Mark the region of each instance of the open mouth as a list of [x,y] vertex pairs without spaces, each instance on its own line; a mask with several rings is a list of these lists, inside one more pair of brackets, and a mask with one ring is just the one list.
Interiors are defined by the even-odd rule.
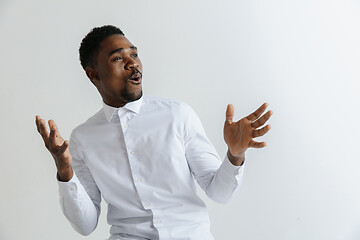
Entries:
[[137,72],[135,73],[129,78],[129,82],[133,84],[137,85],[141,83],[141,73]]

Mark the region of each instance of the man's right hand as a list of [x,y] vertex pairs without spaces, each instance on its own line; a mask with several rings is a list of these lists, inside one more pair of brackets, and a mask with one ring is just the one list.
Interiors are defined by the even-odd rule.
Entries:
[[59,180],[66,182],[70,180],[73,176],[73,171],[71,165],[72,157],[69,151],[69,142],[65,140],[61,137],[57,126],[53,120],[49,120],[48,123],[50,130],[50,134],[47,129],[45,121],[37,115],[36,120],[37,131],[39,132],[42,137],[46,147],[54,158],[58,173],[60,178]]

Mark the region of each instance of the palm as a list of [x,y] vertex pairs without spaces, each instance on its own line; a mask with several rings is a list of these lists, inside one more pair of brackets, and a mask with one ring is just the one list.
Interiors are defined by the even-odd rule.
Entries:
[[68,145],[68,141],[66,141],[62,138],[56,125],[54,121],[53,120],[49,120],[49,127],[51,131],[49,133],[46,128],[45,121],[38,116],[36,118],[36,123],[38,131],[41,135],[44,141],[46,147],[49,151],[53,157],[57,166],[57,167],[65,165],[70,165],[72,160]]
[[232,122],[231,124],[224,126],[224,137],[225,141],[228,146],[231,146],[232,152],[236,153],[241,152],[245,152],[249,146],[250,143],[252,139],[251,134],[251,128],[248,126],[252,123],[245,118],[244,118],[236,122]]
[[226,113],[226,120],[224,126],[224,139],[229,148],[230,151],[233,156],[237,156],[245,152],[248,148],[252,147],[257,148],[261,148],[265,146],[265,142],[257,142],[252,139],[256,137],[262,136],[267,133],[270,129],[270,124],[260,129],[257,129],[265,124],[272,114],[272,111],[268,111],[265,115],[261,116],[267,107],[266,103],[259,108],[254,112],[248,116],[243,118],[236,122],[232,121],[234,113],[234,108],[232,104],[228,105]]
[[53,157],[66,159],[70,159],[71,156],[69,150],[68,146],[65,150],[66,151],[62,151],[61,146],[64,144],[65,140],[59,135],[55,132],[54,141],[54,142],[51,153],[53,156]]

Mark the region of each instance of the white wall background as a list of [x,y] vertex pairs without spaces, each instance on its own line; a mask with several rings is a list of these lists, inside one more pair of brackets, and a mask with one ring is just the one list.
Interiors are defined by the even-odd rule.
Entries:
[[234,103],[237,118],[247,115],[265,101],[269,103],[274,113],[271,132],[264,139],[269,146],[261,150],[250,150],[247,155],[245,181],[241,190],[229,204],[223,205],[212,202],[200,193],[208,206],[212,223],[212,232],[217,240],[277,240],[360,239],[360,129],[359,125],[360,87],[360,1],[324,0],[183,1],[145,1],[22,1],[0,0],[0,99],[1,103],[0,146],[0,240],[85,239],[97,240],[107,238],[109,227],[106,222],[106,207],[104,203],[99,226],[91,236],[85,238],[75,232],[62,214],[58,199],[58,192],[53,161],[36,130],[34,118],[37,113],[46,119],[55,119],[64,137],[68,139],[71,130],[98,110],[102,105],[100,96],[86,77],[78,61],[78,48],[81,40],[91,28],[110,23],[121,28],[132,42],[138,46],[144,66],[144,93],[181,100],[190,104],[198,113],[209,136],[222,157],[227,150],[222,135],[222,127],[227,103]]

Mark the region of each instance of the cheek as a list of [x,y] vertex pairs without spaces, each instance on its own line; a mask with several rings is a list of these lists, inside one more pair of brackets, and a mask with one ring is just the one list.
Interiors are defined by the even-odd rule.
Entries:
[[104,78],[109,82],[122,82],[125,77],[124,70],[123,72],[121,66],[117,66],[111,65],[113,66],[108,66],[104,72]]
[[125,87],[126,87],[122,81],[109,81],[105,83],[104,82],[103,87],[104,91],[111,95],[116,95],[124,91]]
[[110,68],[102,75],[103,77],[102,82],[104,87],[109,90],[118,90],[124,87],[124,76],[122,72],[117,69],[111,68]]

